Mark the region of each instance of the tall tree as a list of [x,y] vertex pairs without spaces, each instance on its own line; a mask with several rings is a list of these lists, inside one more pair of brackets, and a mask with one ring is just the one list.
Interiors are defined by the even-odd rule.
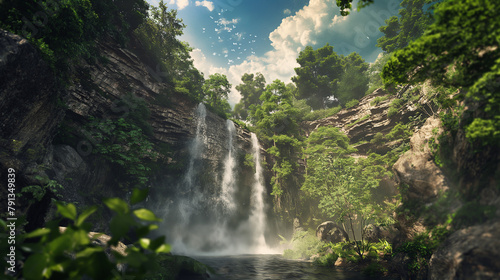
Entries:
[[[372,200],[371,190],[378,186],[380,179],[372,177],[371,172],[363,172],[364,167],[360,159],[356,159],[347,155],[357,151],[349,143],[349,138],[337,128],[329,127],[320,127],[310,135],[307,141],[307,147],[305,154],[307,161],[307,171],[302,189],[307,194],[319,200],[318,207],[330,218],[346,224],[346,228],[350,229],[355,241],[363,240],[364,236],[355,233],[354,227],[358,223],[362,229],[368,221],[375,218],[375,210],[379,206]],[[360,257],[363,257],[364,246],[356,242],[356,250]]]
[[337,83],[343,73],[342,63],[342,59],[333,51],[333,47],[327,44],[323,47],[315,50],[309,45],[298,55],[297,61],[301,67],[295,68],[296,76],[292,77],[292,80],[297,86],[300,99],[306,99],[308,104],[314,109],[322,109],[326,107],[328,100],[332,100],[337,88]]
[[275,204],[277,211],[281,210],[282,202],[289,203],[292,201],[296,201],[300,198],[292,199],[292,196],[298,192],[293,190],[293,186],[297,185],[297,175],[292,170],[296,170],[299,157],[301,153],[301,145],[298,122],[299,111],[293,105],[293,88],[287,87],[281,80],[275,80],[272,84],[268,85],[260,97],[262,104],[254,107],[250,114],[250,118],[256,125],[258,134],[260,138],[267,142],[270,147],[267,151],[272,156],[273,164],[272,168],[273,174],[272,182],[273,190],[272,194],[275,196]]
[[368,89],[369,78],[367,74],[367,71],[369,67],[369,64],[365,62],[363,58],[357,53],[353,52],[343,59],[343,64],[344,72],[338,84],[338,88],[337,92],[335,96],[339,103],[343,106],[349,101],[353,99],[358,99],[364,96]]
[[234,113],[235,117],[242,119],[247,119],[248,115],[248,111],[251,105],[257,105],[261,104],[260,96],[264,91],[266,82],[264,76],[260,73],[255,74],[251,74],[245,73],[241,78],[242,84],[240,84],[235,87],[242,97],[239,103],[236,104],[234,108]]
[[217,73],[210,76],[204,83],[203,88],[205,95],[205,102],[213,109],[218,113],[226,117],[229,115],[231,109],[229,104],[227,100],[232,85],[228,81],[226,76],[222,74]]
[[421,36],[432,21],[432,11],[435,7],[435,3],[441,1],[431,0],[405,0],[400,4],[402,8],[399,12],[399,17],[394,16],[386,20],[386,26],[382,26],[378,29],[385,34],[377,40],[377,46],[386,52],[391,52],[405,47],[412,41]]

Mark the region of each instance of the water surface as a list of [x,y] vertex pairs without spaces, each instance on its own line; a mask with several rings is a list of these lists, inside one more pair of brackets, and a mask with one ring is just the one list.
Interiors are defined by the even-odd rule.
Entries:
[[197,260],[210,266],[215,269],[217,275],[211,275],[211,279],[224,280],[267,279],[271,280],[294,279],[315,280],[360,279],[366,279],[360,273],[346,272],[339,271],[334,268],[328,268],[315,266],[311,262],[285,259],[280,255],[237,255],[235,256],[209,256],[192,257]]

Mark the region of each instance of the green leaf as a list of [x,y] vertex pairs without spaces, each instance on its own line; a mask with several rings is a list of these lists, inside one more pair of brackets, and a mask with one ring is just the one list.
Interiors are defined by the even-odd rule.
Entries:
[[147,249],[149,249],[150,243],[151,245],[151,240],[147,238],[142,238],[139,240],[139,244],[140,244],[142,248]]
[[155,214],[151,211],[145,208],[141,208],[141,209],[134,210],[133,212],[135,216],[142,220],[149,221],[161,221],[161,219],[157,218]]
[[117,198],[108,198],[110,199],[105,199],[104,202],[108,208],[109,208],[119,214],[125,214],[129,212],[129,207],[126,202],[121,199]]
[[76,254],[76,258],[85,258],[90,256],[95,253],[99,252],[103,252],[103,248],[101,247],[88,247],[81,251]]
[[47,256],[43,254],[37,253],[39,254],[34,254],[29,257],[26,261],[24,265],[25,267],[29,267],[31,269],[25,269],[23,270],[23,274],[24,278],[28,280],[33,279],[37,280],[43,278],[44,271],[49,262]]
[[142,201],[145,200],[148,195],[149,189],[146,188],[141,190],[134,188],[132,193],[131,200],[131,204],[133,205]]
[[56,202],[57,208],[58,208],[58,212],[64,217],[65,217],[74,221],[76,219],[77,215],[77,213],[75,205],[71,203],[64,205],[62,203]]
[[84,221],[99,208],[95,205],[91,207],[82,212],[78,217],[78,218],[76,222],[76,226],[81,226]]
[[165,243],[161,245],[156,249],[155,250],[156,253],[169,253],[171,250],[171,246]]
[[46,228],[40,228],[24,235],[24,237],[25,239],[37,237],[50,233],[50,229]]

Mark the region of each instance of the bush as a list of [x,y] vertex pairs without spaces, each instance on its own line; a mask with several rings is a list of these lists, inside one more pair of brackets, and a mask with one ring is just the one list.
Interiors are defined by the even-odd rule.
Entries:
[[293,249],[288,249],[284,251],[283,257],[290,259],[309,259],[313,255],[318,253],[322,247],[322,242],[318,240],[313,231],[299,231],[301,230],[295,232],[289,244]]
[[375,106],[379,104],[379,103],[388,99],[388,97],[386,96],[379,96],[377,97],[369,103],[371,104],[369,105]]
[[[56,203],[58,214],[60,218],[46,223],[46,227],[37,229],[18,238],[16,245],[27,257],[23,266],[22,273],[23,279],[80,279],[85,276],[95,279],[120,279],[120,274],[124,277],[140,278],[147,273],[158,269],[157,257],[161,254],[170,252],[170,246],[164,243],[164,235],[153,240],[146,237],[152,230],[159,228],[155,223],[160,221],[150,210],[143,208],[132,210],[126,202],[117,198],[104,199],[105,205],[115,214],[110,223],[112,237],[103,247],[95,245],[91,241],[99,236],[89,237],[91,225],[85,222],[99,207],[94,206],[85,210],[78,215],[75,205],[71,204]],[[121,238],[128,238],[133,241],[133,245],[127,248],[124,255],[112,250],[111,246],[116,246]],[[135,189],[132,193],[130,200],[132,206],[144,200],[147,195],[147,190],[139,190]],[[70,224],[64,232],[60,230],[59,225],[62,219],[70,220]],[[117,267],[118,263],[127,268],[120,272]],[[112,258],[107,257],[106,252],[111,252]],[[135,238],[131,238],[130,232],[134,232]],[[22,260],[22,255],[19,251],[18,257]]]
[[354,99],[350,100],[350,101],[346,103],[345,107],[347,108],[351,108],[359,104],[359,100],[355,99]]
[[334,266],[338,258],[338,254],[326,254],[314,260],[314,264],[319,266],[332,267]]

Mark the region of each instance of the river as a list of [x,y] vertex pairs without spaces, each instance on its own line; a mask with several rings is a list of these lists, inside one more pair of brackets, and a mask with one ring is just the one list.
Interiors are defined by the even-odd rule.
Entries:
[[201,256],[193,258],[215,269],[216,275],[211,275],[210,279],[223,280],[250,280],[254,279],[258,280],[262,279],[271,280],[293,279],[314,280],[350,279],[357,280],[366,279],[359,273],[338,271],[334,268],[319,267],[312,264],[311,262],[285,259],[280,255],[238,255],[234,256]]

